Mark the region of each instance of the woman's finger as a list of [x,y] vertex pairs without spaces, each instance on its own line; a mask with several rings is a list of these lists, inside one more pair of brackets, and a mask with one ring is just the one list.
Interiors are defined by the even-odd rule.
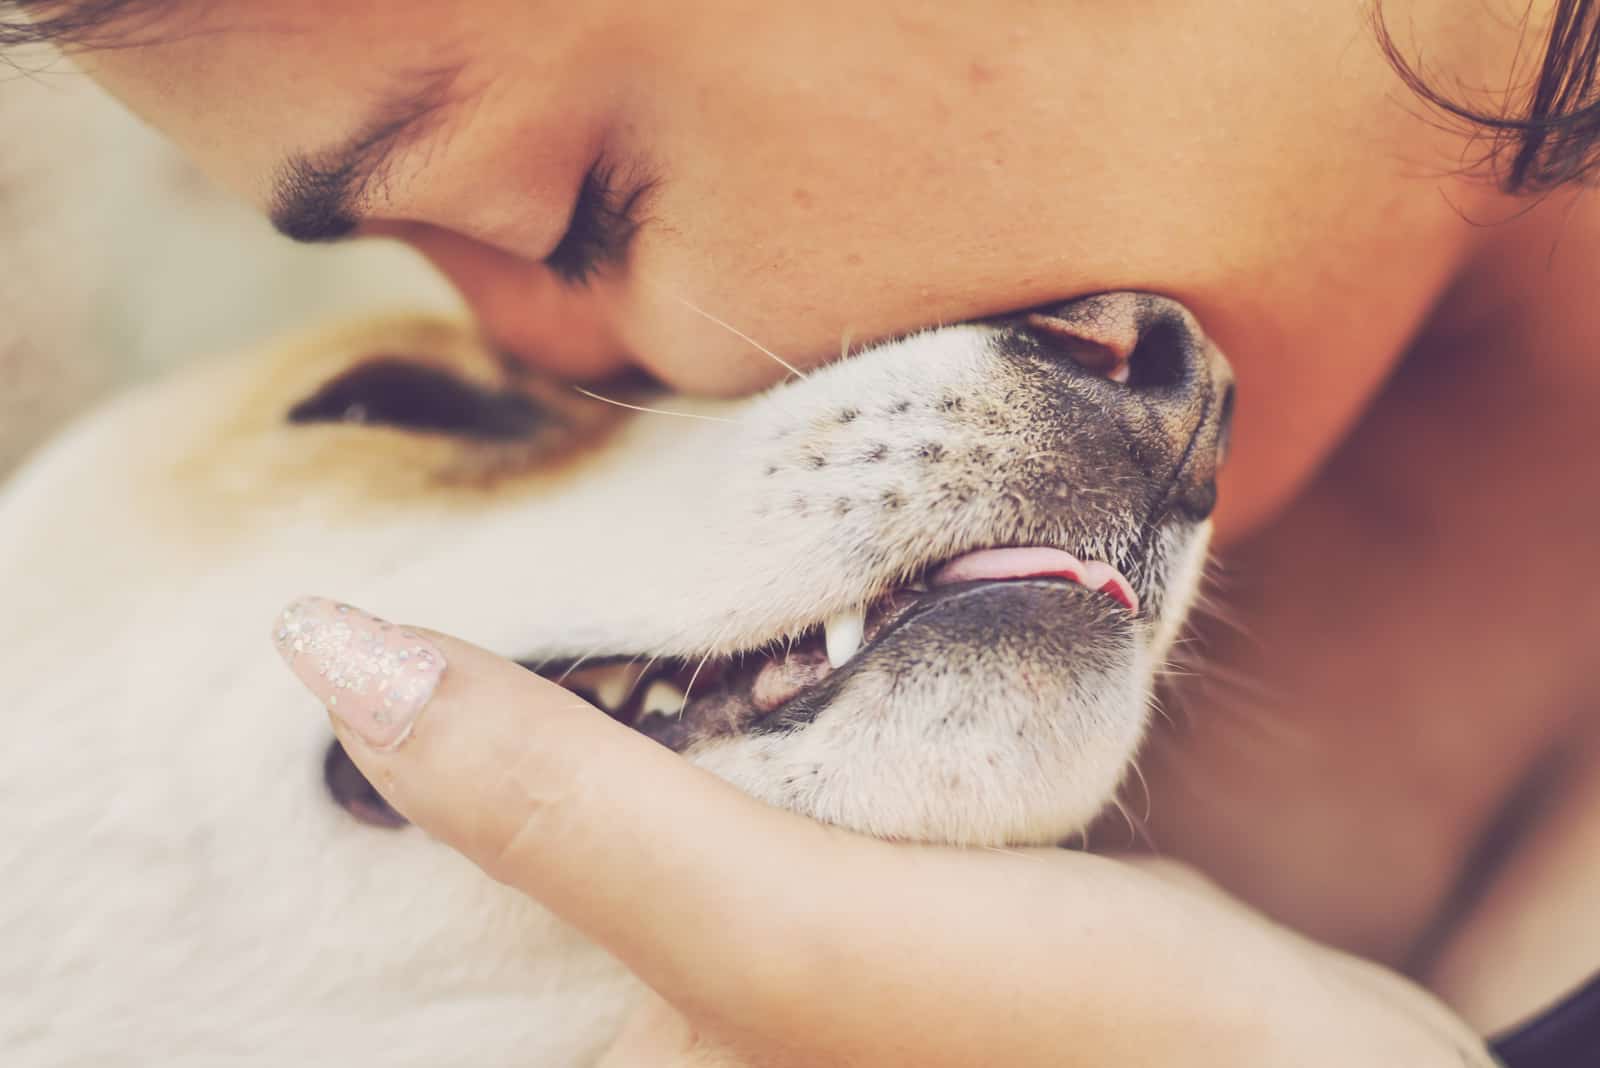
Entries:
[[658,996],[648,993],[643,1002],[630,1016],[621,1033],[598,1064],[598,1068],[753,1068],[752,1062],[696,1030],[683,1015]]
[[853,851],[885,848],[762,805],[590,706],[566,690],[494,654],[448,637],[375,619],[347,605],[305,598],[286,609],[274,630],[280,651],[296,674],[326,705],[351,758],[378,790],[408,819],[464,854],[495,878],[521,889],[618,956],[639,977],[700,1018],[757,1018],[770,1012],[776,992],[794,989],[799,955],[771,951],[774,946],[811,937],[797,928],[827,921],[804,902],[808,891],[785,873],[818,869],[824,851],[833,864]]
[[[498,878],[525,891],[606,948],[683,1014],[688,1057],[724,1047],[761,1051],[769,1063],[1055,1064],[1168,1063],[1244,1064],[1244,1051],[1260,1051],[1265,1020],[1281,1033],[1320,987],[1307,954],[1247,910],[1219,907],[1196,889],[1151,878],[1121,863],[1058,851],[1017,855],[896,846],[829,829],[756,802],[550,683],[502,658],[445,636],[388,624],[332,602],[307,599],[289,607],[276,629],[279,646],[295,673],[326,703],[353,761],[398,810]],[[1129,1006],[1137,1004],[1140,1027],[1127,1027]],[[773,1051],[805,1051],[799,1060],[767,1055]],[[659,1028],[634,1036],[641,1042],[663,1038]],[[1210,982],[1220,966],[1231,976],[1226,985]]]

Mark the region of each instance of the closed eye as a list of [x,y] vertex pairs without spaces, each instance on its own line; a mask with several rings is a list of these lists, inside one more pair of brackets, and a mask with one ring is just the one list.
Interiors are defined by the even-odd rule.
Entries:
[[586,285],[601,269],[621,261],[641,223],[640,215],[645,197],[655,186],[655,180],[635,175],[619,176],[615,167],[603,159],[596,162],[585,175],[566,231],[555,248],[543,261],[561,278],[571,285]]

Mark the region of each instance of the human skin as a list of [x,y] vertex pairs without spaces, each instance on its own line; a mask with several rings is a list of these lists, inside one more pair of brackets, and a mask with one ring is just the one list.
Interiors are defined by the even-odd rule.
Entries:
[[[1434,128],[1379,53],[1362,4],[1163,3],[1129,11],[1109,4],[884,4],[595,3],[557,11],[505,0],[470,4],[266,2],[196,5],[144,29],[152,45],[85,56],[92,74],[181,144],[220,181],[267,208],[271,176],[288,153],[322,151],[352,136],[391,85],[464,63],[422,138],[372,188],[363,229],[413,242],[455,281],[489,329],[507,348],[561,372],[593,377],[634,361],[677,387],[722,393],[748,391],[784,374],[752,346],[684,307],[701,307],[800,367],[837,357],[843,345],[1100,290],[1135,287],[1159,291],[1190,305],[1234,361],[1245,391],[1223,495],[1225,532],[1246,528],[1283,503],[1337,440],[1484,236],[1465,219],[1504,213],[1488,183],[1461,175],[1462,138]],[[558,243],[585,170],[601,152],[619,169],[657,179],[627,257],[585,286],[569,286],[540,262]],[[1516,35],[1491,19],[1449,20],[1442,3],[1391,5],[1396,25],[1418,24],[1431,61],[1477,85],[1503,81]]]
[[[1375,966],[1324,948],[1266,921],[1192,876],[1161,862],[1121,862],[1067,850],[966,850],[897,845],[839,831],[757,802],[512,663],[446,636],[407,629],[412,648],[435,664],[399,744],[388,728],[377,738],[367,700],[346,689],[330,707],[342,745],[399,810],[500,880],[535,897],[612,953],[662,996],[647,999],[603,1062],[604,1068],[810,1068],[817,1065],[1035,1065],[1061,1068],[1140,1064],[1213,1068],[1342,1067],[1489,1068],[1481,1041],[1424,991]],[[365,654],[337,630],[359,610],[312,598],[291,609],[316,656],[279,646],[290,669],[324,702],[334,695],[322,659]]]
[[[1189,305],[1236,364],[1241,400],[1219,518],[1232,590],[1223,606],[1244,637],[1212,635],[1203,687],[1181,694],[1185,728],[1164,726],[1146,758],[1149,836],[1253,905],[1323,939],[1435,980],[1488,1027],[1535,1007],[1524,991],[1487,990],[1481,946],[1471,968],[1451,951],[1474,847],[1549,752],[1593,730],[1573,712],[1594,692],[1585,652],[1600,631],[1600,603],[1582,566],[1597,515],[1580,466],[1600,388],[1594,361],[1600,229],[1594,204],[1563,195],[1531,211],[1464,166],[1479,149],[1431,120],[1378,53],[1363,4],[1202,3],[986,5],[595,4],[555,11],[515,2],[449,4],[217,2],[146,27],[148,44],[81,56],[91,73],[179,142],[218,179],[268,208],[270,179],[286,154],[320,152],[357,132],[374,97],[405,76],[462,66],[423,136],[370,187],[362,231],[410,240],[451,276],[506,349],[559,373],[596,378],[631,362],[684,389],[751,390],[785,373],[750,344],[690,308],[711,313],[800,367],[896,332],[1119,287],[1160,291]],[[1442,2],[1387,5],[1401,48],[1465,87],[1508,84],[1522,16]],[[585,170],[601,150],[619,169],[657,179],[627,253],[577,287],[540,262],[557,246]]]

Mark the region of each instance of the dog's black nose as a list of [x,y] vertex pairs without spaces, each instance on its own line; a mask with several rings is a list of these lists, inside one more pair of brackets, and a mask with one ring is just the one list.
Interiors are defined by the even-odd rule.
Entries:
[[1123,292],[1088,297],[1023,315],[1015,321],[1018,335],[1032,346],[1031,355],[1047,359],[1061,377],[1059,384],[1076,405],[1090,399],[1103,409],[1141,470],[1166,489],[1159,510],[1176,511],[1197,521],[1210,515],[1216,503],[1216,476],[1226,451],[1234,397],[1233,377],[1229,364],[1185,307],[1170,299],[1146,293]]

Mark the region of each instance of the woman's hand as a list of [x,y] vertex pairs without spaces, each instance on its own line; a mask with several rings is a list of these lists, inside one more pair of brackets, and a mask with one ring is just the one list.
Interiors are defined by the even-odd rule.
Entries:
[[1428,994],[1392,973],[1312,943],[1254,913],[1182,869],[1159,862],[1125,862],[1061,850],[964,850],[891,844],[829,828],[760,804],[519,666],[449,637],[393,627],[383,633],[421,662],[407,691],[388,690],[388,708],[347,665],[363,655],[340,626],[354,611],[313,600],[297,605],[295,641],[279,643],[301,679],[328,704],[352,761],[400,812],[500,880],[530,895],[615,955],[656,993],[638,1011],[605,1061],[606,1065],[1131,1065],[1457,1068],[1492,1064],[1480,1040]]

